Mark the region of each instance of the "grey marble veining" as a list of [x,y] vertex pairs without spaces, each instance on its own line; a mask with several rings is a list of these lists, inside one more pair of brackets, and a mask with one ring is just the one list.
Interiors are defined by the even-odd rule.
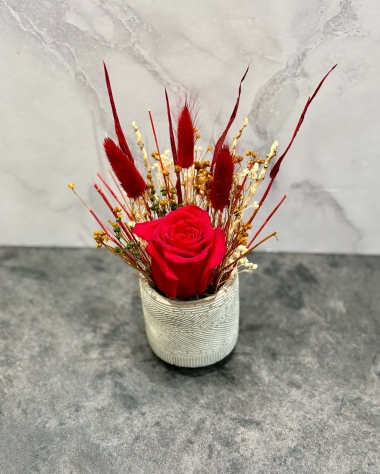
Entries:
[[239,340],[232,356],[220,363],[205,369],[176,369],[159,361],[150,350],[145,333],[137,280],[130,269],[105,251],[84,249],[0,248],[0,473],[5,474],[122,474],[205,474],[243,473],[256,474],[378,474],[380,463],[380,328],[380,257],[296,254],[256,254],[259,270],[251,274],[242,274],[240,280],[241,311]]
[[[188,91],[197,96],[201,107],[200,124],[203,146],[212,145],[224,126],[233,106],[239,80],[249,61],[252,68],[244,84],[240,110],[232,134],[238,129],[245,115],[251,121],[240,142],[240,152],[250,147],[265,155],[273,140],[279,140],[279,152],[285,149],[306,100],[322,77],[333,64],[339,64],[314,103],[275,184],[271,198],[258,217],[257,226],[285,192],[290,194],[268,229],[280,231],[280,242],[268,242],[264,250],[379,254],[380,207],[378,179],[380,169],[379,150],[380,68],[379,3],[375,0],[354,0],[306,2],[244,1],[165,1],[156,2],[80,0],[51,1],[0,0],[0,49],[1,59],[0,92],[1,115],[0,166],[0,244],[85,246],[92,245],[92,232],[96,227],[91,218],[67,190],[66,183],[74,180],[81,195],[106,218],[106,213],[92,185],[97,170],[106,173],[107,167],[101,145],[105,133],[112,134],[111,114],[103,78],[102,61],[106,61],[110,72],[121,121],[132,144],[134,139],[130,124],[136,121],[148,146],[154,146],[146,109],[152,108],[162,149],[169,148],[163,88],[167,88],[175,104],[175,95]],[[15,223],[22,216],[22,230]]]

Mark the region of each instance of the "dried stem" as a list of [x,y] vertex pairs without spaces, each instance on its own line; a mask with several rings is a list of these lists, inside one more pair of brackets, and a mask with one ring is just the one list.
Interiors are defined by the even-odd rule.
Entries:
[[155,128],[152,115],[150,110],[149,108],[148,112],[153,132],[155,142],[158,154],[160,164],[162,173],[163,174],[165,186],[168,198],[169,198],[170,200],[171,196],[167,180],[166,171],[163,166],[162,160],[161,159],[161,155],[159,147]]
[[287,194],[285,194],[278,204],[276,206],[269,215],[266,219],[262,225],[258,230],[254,236],[251,240],[248,245],[249,248],[261,232],[272,217],[287,197]]
[[[134,222],[134,219],[132,215],[128,210],[126,207],[126,202],[124,207],[124,205],[117,196],[112,189],[105,180],[100,174],[98,171],[97,175],[118,203],[127,215],[130,220]],[[116,181],[111,172],[110,173],[111,177],[114,181],[116,186],[117,186],[120,193],[123,197],[124,197],[117,182]]]
[[246,117],[242,120],[245,122],[243,124],[240,128],[237,134],[234,138],[232,144],[232,149],[231,147],[232,153],[232,155],[235,156],[235,153],[237,142],[241,136],[243,131],[246,127],[248,124],[248,118]]
[[154,187],[154,183],[153,178],[151,171],[151,166],[147,152],[146,152],[144,143],[143,143],[141,134],[136,124],[136,122],[132,122],[132,126],[137,138],[137,144],[139,147],[142,153],[144,161],[145,166],[147,170],[149,176],[148,178],[152,186]]
[[225,272],[227,268],[228,268],[233,265],[237,264],[237,263],[241,258],[245,257],[251,252],[263,243],[269,239],[273,237],[275,237],[277,238],[278,231],[276,231],[271,234],[267,236],[258,243],[239,256],[234,262],[232,262],[222,269],[222,272]]

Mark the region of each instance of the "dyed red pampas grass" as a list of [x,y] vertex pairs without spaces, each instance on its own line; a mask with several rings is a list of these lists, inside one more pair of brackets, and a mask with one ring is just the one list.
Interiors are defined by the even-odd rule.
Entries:
[[131,161],[123,151],[109,138],[104,139],[104,147],[107,157],[116,176],[129,198],[134,199],[144,195],[146,184],[143,178],[137,169],[133,161]]
[[217,156],[214,155],[215,165],[213,176],[213,180],[211,184],[210,194],[210,198],[213,208],[218,211],[222,211],[229,203],[230,192],[231,192],[233,181],[234,168],[233,157],[228,146],[229,145],[223,145],[219,150]]

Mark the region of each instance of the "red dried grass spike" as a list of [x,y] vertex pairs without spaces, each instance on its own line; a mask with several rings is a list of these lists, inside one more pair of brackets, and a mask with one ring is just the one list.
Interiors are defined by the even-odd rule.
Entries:
[[335,64],[330,70],[323,78],[314,92],[312,96],[308,98],[308,99],[295,129],[292,137],[287,147],[283,153],[277,161],[273,167],[270,173],[270,180],[266,189],[259,203],[259,207],[254,211],[247,222],[249,224],[252,222],[257,213],[264,203],[269,192],[278,173],[280,169],[280,166],[287,153],[292,145],[295,138],[302,124],[305,117],[307,111],[311,103],[319,91],[323,84],[326,79],[332,71],[336,68],[337,64]]
[[[171,111],[170,107],[169,98],[166,89],[165,90],[165,95],[166,99],[167,111],[169,127],[170,142],[171,144],[172,153],[174,165],[178,165],[177,151],[174,134],[171,116]],[[182,204],[182,194],[180,174],[179,172],[177,173],[176,188],[178,199],[178,204]]]
[[223,145],[219,151],[214,168],[213,179],[210,192],[210,198],[212,205],[215,210],[223,210],[229,203],[229,198],[233,182],[234,165],[233,158],[228,145]]
[[249,66],[248,66],[240,82],[238,91],[238,95],[237,100],[229,121],[224,131],[218,140],[215,146],[212,163],[211,164],[211,171],[213,172],[217,160],[221,149],[226,138],[228,132],[230,128],[236,117],[240,100],[241,90],[242,84],[249,70]]
[[186,100],[178,119],[177,134],[177,157],[178,165],[184,168],[188,168],[193,165],[194,161],[195,132],[195,120],[194,120],[192,108],[187,100]]
[[143,178],[133,163],[113,141],[113,140],[107,137],[104,141],[104,147],[107,157],[114,172],[121,185],[127,194],[129,198],[136,199],[144,194],[146,185]]
[[173,128],[171,116],[171,111],[170,107],[169,98],[166,89],[165,90],[165,94],[167,109],[168,120],[169,126],[170,141],[172,150],[172,153],[174,165],[177,165],[177,151],[175,141]]
[[116,108],[114,101],[113,96],[111,85],[107,68],[103,61],[106,83],[109,97],[113,115],[115,128],[115,132],[118,139],[119,145],[121,149],[129,160],[133,162],[134,161],[133,156],[128,145],[121,127]]
[[282,162],[293,143],[294,140],[302,124],[305,117],[307,111],[311,103],[319,91],[323,84],[326,79],[332,71],[336,68],[337,64],[335,64],[330,70],[323,78],[314,92],[312,96],[308,98],[307,102],[301,115],[290,142],[284,152],[277,161],[273,167],[270,173],[270,179],[274,179],[279,171]]

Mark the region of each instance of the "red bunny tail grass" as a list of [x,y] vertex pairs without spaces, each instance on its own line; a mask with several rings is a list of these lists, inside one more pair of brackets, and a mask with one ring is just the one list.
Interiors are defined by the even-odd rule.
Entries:
[[115,131],[121,149],[130,161],[134,162],[133,156],[128,145],[121,127],[116,108],[114,101],[113,96],[111,85],[107,69],[104,62],[104,69],[107,88],[111,106],[114,119]]
[[194,164],[194,152],[196,128],[195,127],[193,114],[188,101],[186,100],[178,119],[177,134],[177,157],[178,165],[183,168],[188,168]]
[[143,178],[135,166],[115,143],[109,138],[104,139],[104,147],[107,157],[116,176],[129,198],[134,199],[144,195],[146,184]]
[[227,125],[225,130],[216,143],[214,153],[211,165],[211,171],[213,171],[221,149],[226,138],[228,132],[230,128],[236,117],[240,100],[241,90],[242,84],[249,70],[249,66],[248,66],[240,82],[238,91],[238,95],[237,100],[229,121]]
[[230,192],[232,188],[234,168],[233,158],[228,145],[223,145],[220,150],[216,159],[213,177],[214,178],[211,185],[210,196],[211,204],[215,210],[223,210],[229,203]]

